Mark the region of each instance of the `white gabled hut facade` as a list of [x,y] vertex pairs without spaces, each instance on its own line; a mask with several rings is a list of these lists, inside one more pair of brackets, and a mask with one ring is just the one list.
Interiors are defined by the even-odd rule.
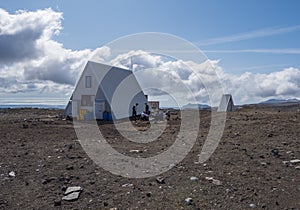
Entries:
[[89,61],[86,65],[79,79],[65,111],[65,115],[80,119],[103,119],[107,112],[114,119],[122,119],[131,116],[131,111],[134,104],[138,103],[137,110],[137,114],[141,114],[144,109],[144,104],[147,103],[147,99],[131,70],[124,69],[95,62]]

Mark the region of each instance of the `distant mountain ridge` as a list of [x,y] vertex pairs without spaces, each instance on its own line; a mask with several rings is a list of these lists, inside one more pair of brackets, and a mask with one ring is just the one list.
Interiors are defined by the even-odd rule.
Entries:
[[185,109],[209,109],[212,108],[208,105],[204,104],[194,104],[190,103],[188,104],[183,106],[182,108]]
[[0,104],[0,109],[14,109],[25,108],[29,108],[46,109],[65,109],[66,105],[54,105],[38,104],[17,104],[19,105],[15,104]]
[[293,99],[271,99],[258,103],[261,104],[272,104],[287,103],[299,103],[300,101],[300,100],[299,100],[295,98]]

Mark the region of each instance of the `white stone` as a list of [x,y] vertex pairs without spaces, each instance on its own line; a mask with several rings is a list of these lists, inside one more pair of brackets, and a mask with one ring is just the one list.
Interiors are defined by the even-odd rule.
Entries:
[[163,184],[165,183],[165,179],[162,177],[157,177],[156,180],[158,183]]
[[133,185],[134,184],[126,183],[128,184],[123,184],[122,187],[132,187]]
[[65,195],[67,195],[74,192],[82,191],[82,188],[79,186],[75,186],[73,187],[68,187],[64,194]]
[[300,159],[293,159],[295,160],[290,160],[290,163],[294,164],[295,163],[300,163]]
[[11,173],[10,171],[8,175],[11,177],[15,177],[16,175],[14,171],[11,171]]
[[73,192],[63,197],[62,200],[69,201],[73,201],[78,199],[80,195],[81,191],[76,191],[78,192]]
[[205,177],[205,179],[210,181],[213,180],[213,177]]
[[263,166],[267,166],[267,164],[268,163],[264,162],[259,163]]
[[169,165],[169,169],[170,169],[176,166],[173,162],[172,164]]
[[193,181],[197,181],[199,179],[197,177],[193,176],[189,178],[191,179],[189,180]]
[[193,201],[193,199],[189,197],[185,199],[185,202],[189,205],[191,205]]
[[140,150],[131,150],[128,152],[133,153],[140,153]]

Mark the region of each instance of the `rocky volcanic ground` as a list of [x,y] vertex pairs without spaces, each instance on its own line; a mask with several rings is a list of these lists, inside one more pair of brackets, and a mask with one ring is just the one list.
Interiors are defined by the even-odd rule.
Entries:
[[[92,161],[82,148],[76,137],[72,121],[64,120],[60,117],[62,110],[24,109],[14,109],[0,110],[0,209],[154,209],[300,209],[300,104],[289,106],[246,106],[232,113],[228,113],[224,134],[217,149],[207,162],[200,164],[196,164],[200,151],[209,131],[211,116],[210,111],[200,111],[200,131],[196,143],[184,160],[165,173],[149,178],[131,179],[112,174],[98,166]],[[99,128],[110,144],[120,153],[131,156],[147,157],[156,155],[168,149],[174,142],[180,126],[180,117],[179,113],[174,112],[171,120],[163,133],[158,140],[151,143],[141,144],[133,143],[125,139],[117,132],[113,124],[100,122]],[[138,121],[135,127],[140,130],[147,130],[150,124]]]

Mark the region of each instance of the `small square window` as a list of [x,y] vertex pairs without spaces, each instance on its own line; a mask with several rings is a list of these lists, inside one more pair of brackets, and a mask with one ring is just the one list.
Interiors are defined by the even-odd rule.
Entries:
[[89,95],[82,95],[81,100],[81,105],[84,106],[92,106],[93,105],[92,101],[92,97]]
[[91,88],[92,84],[92,77],[90,76],[86,76],[85,79],[85,87],[87,88]]

